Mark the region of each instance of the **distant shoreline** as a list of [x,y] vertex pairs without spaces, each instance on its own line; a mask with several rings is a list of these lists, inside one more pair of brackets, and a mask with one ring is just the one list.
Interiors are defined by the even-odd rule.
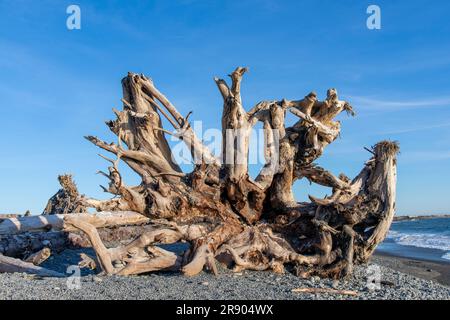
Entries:
[[435,214],[431,215],[419,215],[415,216],[411,215],[399,216],[394,216],[393,222],[394,221],[404,221],[419,220],[423,220],[439,218],[450,218],[450,214]]

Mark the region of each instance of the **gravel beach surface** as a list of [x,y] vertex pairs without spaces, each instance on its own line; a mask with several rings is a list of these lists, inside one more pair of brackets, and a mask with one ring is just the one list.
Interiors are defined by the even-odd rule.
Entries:
[[[412,276],[381,265],[383,257],[374,257],[371,264],[356,267],[353,277],[347,280],[334,281],[329,279],[321,279],[314,277],[307,279],[301,279],[289,273],[280,275],[269,272],[259,272],[245,271],[241,273],[234,273],[229,270],[221,268],[218,277],[208,273],[203,273],[191,278],[185,277],[177,273],[162,273],[134,276],[100,276],[92,274],[83,269],[82,277],[58,278],[41,278],[19,273],[11,274],[0,274],[0,299],[160,299],[221,299],[225,300],[242,299],[382,299],[450,299],[450,288],[433,281]],[[45,267],[64,272],[68,265],[77,263],[79,252],[69,250],[61,255],[57,255],[47,262]],[[316,294],[291,292],[296,288],[330,288],[357,291],[357,296],[324,293]],[[377,290],[370,290],[367,286],[368,278],[373,274],[378,266],[381,272],[381,288]]]

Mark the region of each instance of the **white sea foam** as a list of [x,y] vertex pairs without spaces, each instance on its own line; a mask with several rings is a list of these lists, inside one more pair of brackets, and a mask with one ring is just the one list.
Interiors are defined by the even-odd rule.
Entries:
[[450,252],[448,252],[441,257],[444,259],[450,260]]
[[430,234],[424,233],[403,233],[396,231],[391,230],[388,235],[388,238],[391,239],[400,245],[411,246],[426,248],[439,249],[445,251],[449,251],[442,256],[442,258],[450,260],[450,237],[445,235]]

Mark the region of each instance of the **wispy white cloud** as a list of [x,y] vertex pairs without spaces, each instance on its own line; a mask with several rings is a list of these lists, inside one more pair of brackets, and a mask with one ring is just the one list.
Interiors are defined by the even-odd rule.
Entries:
[[372,75],[409,75],[413,74],[416,75],[420,72],[427,72],[431,70],[442,70],[450,66],[450,57],[448,54],[450,47],[444,44],[435,48],[428,46],[422,46],[418,48],[405,47],[405,48],[396,50],[393,54],[369,57],[371,59],[360,63],[349,60],[340,65],[347,71],[359,73],[363,76],[368,77]]
[[410,133],[419,131],[423,131],[448,127],[450,127],[450,121],[446,123],[434,124],[430,125],[416,126],[404,128],[399,129],[382,131],[377,134],[399,134]]
[[440,151],[434,150],[422,150],[420,151],[415,151],[405,152],[401,154],[401,161],[416,161],[420,162],[421,161],[430,161],[449,160],[450,158],[450,150],[444,150]]
[[384,100],[375,98],[360,96],[351,95],[345,98],[352,103],[357,109],[361,109],[373,111],[392,111],[407,110],[419,108],[429,108],[446,106],[450,106],[450,96],[437,97],[426,99],[428,98],[420,98],[412,100]]

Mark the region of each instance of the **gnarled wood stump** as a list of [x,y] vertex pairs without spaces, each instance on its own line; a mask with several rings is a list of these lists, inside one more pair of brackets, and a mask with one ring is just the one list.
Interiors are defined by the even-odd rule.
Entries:
[[[396,158],[399,148],[396,142],[382,141],[372,146],[372,157],[352,181],[343,174],[336,176],[315,164],[315,160],[322,155],[324,148],[338,137],[341,124],[333,119],[344,110],[354,116],[353,110],[349,103],[339,100],[336,89],[329,89],[325,100],[319,101],[314,91],[301,100],[262,101],[246,112],[241,97],[241,81],[248,68],[239,67],[230,74],[231,86],[223,79],[214,79],[223,98],[222,128],[223,138],[223,151],[221,159],[216,158],[196,135],[188,120],[190,112],[185,118],[146,76],[130,73],[122,80],[123,92],[123,110],[114,110],[117,119],[106,123],[118,139],[118,143],[107,143],[92,135],[85,138],[102,149],[113,154],[112,158],[103,157],[111,163],[107,172],[100,171],[109,181],[109,186],[102,188],[115,196],[109,200],[97,200],[80,195],[72,183],[66,179],[56,205],[49,204],[48,212],[65,213],[64,203],[78,209],[91,207],[101,211],[135,211],[149,217],[154,227],[127,245],[115,248],[106,248],[93,225],[73,214],[64,222],[86,233],[95,249],[100,266],[106,273],[127,275],[160,270],[180,270],[187,275],[194,275],[206,268],[216,273],[216,257],[227,257],[234,262],[235,269],[270,270],[282,273],[286,266],[302,277],[316,275],[337,278],[351,273],[354,264],[365,262],[386,235],[395,213]],[[252,128],[259,120],[264,124],[266,163],[257,177],[253,180],[248,173],[249,136]],[[297,203],[291,190],[295,181],[302,178],[333,189],[332,195],[322,200],[311,196],[311,203]],[[173,159],[165,134],[174,135],[187,145],[195,162],[194,171],[185,174]],[[129,186],[123,180],[118,167],[121,159],[142,178],[141,185]],[[182,256],[165,250],[156,245],[186,241],[191,242],[191,248]],[[291,126],[286,127],[285,115],[288,110],[300,119]],[[163,128],[161,116],[175,128],[172,132]]]

